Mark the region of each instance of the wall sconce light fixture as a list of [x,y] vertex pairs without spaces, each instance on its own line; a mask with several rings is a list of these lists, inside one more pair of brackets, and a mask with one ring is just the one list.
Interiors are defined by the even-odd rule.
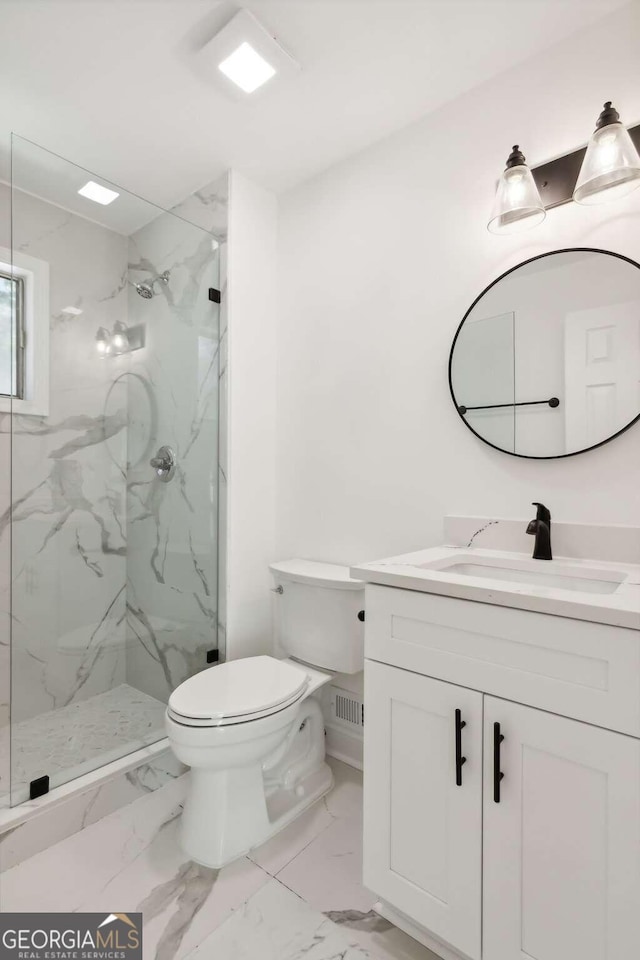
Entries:
[[117,321],[114,326],[111,341],[112,346],[115,353],[121,353],[126,351],[129,345],[128,329],[124,323]]
[[132,352],[145,346],[145,339],[144,324],[129,327],[120,321],[116,321],[111,332],[104,327],[100,327],[96,334],[96,349],[100,357],[105,358]]
[[96,349],[100,357],[105,357],[111,352],[111,336],[108,330],[101,326],[96,333]]
[[544,220],[546,212],[532,174],[518,145],[514,145],[506,163],[506,167],[499,181],[495,199],[488,225],[489,231],[496,233],[513,233],[533,227]]
[[[544,219],[544,213],[552,208],[574,200],[582,204],[593,204],[624,196],[640,185],[640,124],[626,130],[620,121],[620,116],[610,102],[606,102],[597,122],[596,128],[587,146],[549,162],[529,169],[520,153],[521,162],[511,162],[518,148],[514,148],[499,183],[488,227],[493,233],[509,233],[535,226]],[[524,170],[532,180],[535,191],[526,178],[511,184],[508,175],[510,170]],[[536,195],[542,211],[542,216],[533,208]],[[517,202],[512,199],[513,189],[522,198]]]
[[640,185],[640,155],[633,142],[629,133],[620,122],[619,114],[610,101],[606,103],[596,122],[596,128],[589,142],[573,194],[573,199],[577,202],[585,204],[593,204],[624,196]]

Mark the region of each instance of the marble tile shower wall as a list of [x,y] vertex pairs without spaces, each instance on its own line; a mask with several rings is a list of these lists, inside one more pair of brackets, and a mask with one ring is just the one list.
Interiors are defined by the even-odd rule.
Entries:
[[[206,651],[217,647],[218,617],[218,397],[220,362],[220,308],[208,298],[209,287],[219,288],[221,246],[226,232],[226,178],[218,187],[198,194],[173,211],[181,218],[164,213],[131,237],[129,275],[135,281],[169,270],[170,282],[151,300],[140,299],[131,287],[129,297],[129,323],[144,325],[146,348],[134,354],[129,378],[130,444],[127,490],[127,628],[127,682],[163,701],[181,681],[207,665]],[[165,484],[154,479],[148,460],[160,445],[169,445],[177,456],[175,479]],[[193,221],[216,233],[216,237],[193,226]]]
[[[8,557],[11,522],[13,571],[12,647],[13,723],[107,690],[124,680],[126,556],[125,526],[126,394],[117,381],[118,367],[98,359],[94,337],[99,326],[109,327],[126,317],[127,238],[16,190],[13,199],[13,248],[50,264],[50,392],[48,417],[14,415],[12,451],[13,515],[6,498],[0,518],[0,551]],[[3,645],[1,715],[8,720],[9,683],[8,645]],[[10,189],[0,184],[0,221],[9,221]],[[9,414],[0,415],[1,443],[8,448],[11,427]],[[8,615],[8,569],[3,572],[3,613]]]

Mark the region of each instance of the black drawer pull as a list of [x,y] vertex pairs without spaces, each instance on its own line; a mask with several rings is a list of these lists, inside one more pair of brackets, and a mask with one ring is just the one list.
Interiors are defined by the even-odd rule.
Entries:
[[505,738],[501,733],[500,722],[494,722],[494,737],[493,741],[494,753],[494,794],[493,798],[495,803],[500,803],[501,782],[504,777],[504,773],[500,770],[501,756],[501,744]]
[[462,729],[466,726],[466,722],[461,719],[461,709],[455,709],[455,754],[456,776],[456,786],[462,786],[462,766],[466,761],[466,757],[462,756]]

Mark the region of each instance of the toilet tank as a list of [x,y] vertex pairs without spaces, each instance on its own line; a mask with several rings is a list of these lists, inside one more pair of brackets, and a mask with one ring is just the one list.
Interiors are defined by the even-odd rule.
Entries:
[[278,645],[284,653],[311,665],[342,673],[356,673],[364,669],[364,583],[349,577],[349,567],[300,559],[293,559],[270,564],[276,588],[275,601],[275,637]]

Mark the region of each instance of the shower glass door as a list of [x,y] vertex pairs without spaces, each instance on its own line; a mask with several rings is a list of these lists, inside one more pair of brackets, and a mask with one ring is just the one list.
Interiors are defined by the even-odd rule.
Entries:
[[10,434],[12,375],[14,348],[14,286],[11,266],[10,213],[10,192],[0,187],[0,810],[9,803],[10,764],[9,708],[10,692],[10,512],[11,490],[11,438]]
[[0,184],[0,199],[12,208],[12,276],[22,283],[22,304],[15,315],[20,350],[13,359],[21,371],[11,402],[11,519],[0,531],[0,548],[12,541],[10,734],[11,804],[19,803],[48,782],[50,789],[163,738],[164,709],[171,689],[216,658],[217,636],[219,307],[216,292],[220,285],[220,237],[188,220],[189,204],[166,212],[102,178],[14,136],[11,189]]

